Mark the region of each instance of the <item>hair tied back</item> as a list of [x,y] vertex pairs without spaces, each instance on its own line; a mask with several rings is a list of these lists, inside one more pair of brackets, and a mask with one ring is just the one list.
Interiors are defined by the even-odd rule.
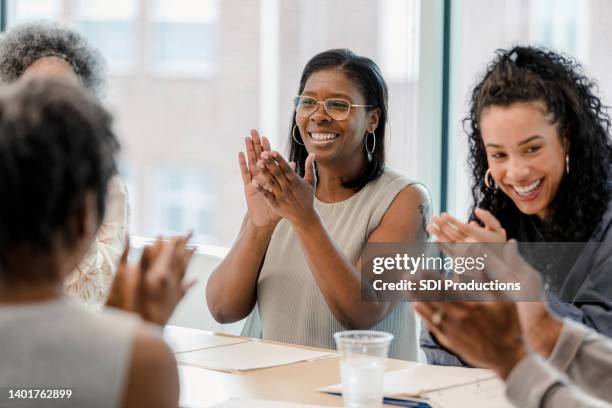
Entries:
[[508,57],[511,62],[516,64],[517,58],[518,58],[518,54],[516,50],[513,50]]

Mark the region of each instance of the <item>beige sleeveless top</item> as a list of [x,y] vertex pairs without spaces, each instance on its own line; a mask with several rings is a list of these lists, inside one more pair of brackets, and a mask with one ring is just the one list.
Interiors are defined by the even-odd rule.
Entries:
[[[346,329],[338,322],[330,310],[310,270],[297,238],[289,222],[284,219],[275,227],[258,280],[257,297],[263,338],[303,345],[335,349],[333,334]],[[329,235],[344,255],[355,265],[369,236],[378,226],[383,216],[398,193],[413,182],[394,172],[387,169],[380,178],[368,184],[347,200],[336,203],[325,203],[315,199],[315,207]],[[383,320],[371,329],[393,333],[395,337],[390,350],[390,357],[417,361],[417,320],[406,302],[400,304]]]

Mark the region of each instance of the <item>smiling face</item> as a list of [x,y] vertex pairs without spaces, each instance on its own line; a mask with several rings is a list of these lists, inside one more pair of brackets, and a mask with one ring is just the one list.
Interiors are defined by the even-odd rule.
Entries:
[[558,132],[556,124],[552,123],[543,103],[537,102],[515,103],[509,106],[492,106],[484,109],[479,123],[482,137],[485,146],[490,173],[498,187],[512,200],[521,212],[531,215],[535,214],[541,219],[545,219],[550,213],[551,207],[565,172],[565,158],[567,150]]
[[[316,159],[319,164],[339,166],[356,161],[359,161],[365,168],[364,136],[375,130],[378,124],[379,114],[379,109],[373,109],[369,111],[362,107],[351,107],[348,116],[341,120],[336,120],[329,116],[321,103],[315,112],[308,117],[302,117],[296,114],[295,119],[307,151],[316,154]],[[310,75],[305,84],[302,95],[309,96],[321,101],[331,98],[339,98],[347,100],[352,104],[364,105],[368,103],[355,82],[350,79],[341,69],[326,69],[317,71]]]

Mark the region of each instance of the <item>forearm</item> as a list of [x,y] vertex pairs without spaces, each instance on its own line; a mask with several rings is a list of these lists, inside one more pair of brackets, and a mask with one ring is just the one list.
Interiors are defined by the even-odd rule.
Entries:
[[506,381],[506,393],[510,401],[517,407],[570,408],[577,407],[610,407],[604,401],[596,400],[582,392],[578,388],[570,386],[565,377],[536,354],[531,354],[519,362],[510,373]]
[[275,226],[257,228],[248,219],[237,240],[227,255],[221,263],[213,272],[207,283],[206,296],[208,306],[214,318],[219,322],[228,323],[240,320],[248,315],[256,302],[256,291],[257,281],[262,263]]
[[549,359],[551,365],[568,376],[572,382],[590,394],[608,401],[612,401],[612,390],[610,376],[612,369],[612,340],[602,336],[579,324],[566,319],[563,323],[563,327]]
[[319,217],[315,214],[312,218],[293,226],[303,252],[317,284],[323,295],[329,308],[336,318],[344,327],[354,329],[368,329],[377,323],[386,315],[393,305],[388,302],[379,302],[371,286],[367,283],[362,289],[362,281],[360,273],[355,266],[343,256],[340,249],[336,246],[327,232]]

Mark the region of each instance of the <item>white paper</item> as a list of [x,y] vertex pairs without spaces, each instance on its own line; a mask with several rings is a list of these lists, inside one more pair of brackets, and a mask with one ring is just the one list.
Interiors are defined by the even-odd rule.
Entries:
[[435,391],[427,394],[428,399],[436,406],[442,408],[458,407],[458,401],[463,403],[471,408],[513,408],[514,406],[507,399],[505,395],[505,384],[496,377],[491,379],[465,385],[450,388],[440,391]]
[[330,408],[325,406],[295,403],[280,401],[239,398],[232,398],[222,403],[214,406],[211,408],[242,408],[246,407],[253,408]]
[[[437,366],[414,363],[412,366],[399,370],[386,373],[384,379],[384,396],[399,399],[412,400],[425,397],[428,392],[446,388],[490,379],[495,377],[494,373],[489,370],[458,367]],[[334,385],[322,388],[319,391],[331,393],[342,393],[342,388],[341,384]]]
[[188,328],[177,326],[166,326],[163,333],[164,339],[170,346],[174,353],[179,353],[201,349],[231,345],[245,342],[249,339],[220,336],[201,330]]
[[214,370],[228,372],[239,372],[257,369],[284,365],[334,356],[334,352],[322,352],[255,341],[249,341],[243,343],[208,349],[199,350],[177,354],[176,358],[178,363]]

